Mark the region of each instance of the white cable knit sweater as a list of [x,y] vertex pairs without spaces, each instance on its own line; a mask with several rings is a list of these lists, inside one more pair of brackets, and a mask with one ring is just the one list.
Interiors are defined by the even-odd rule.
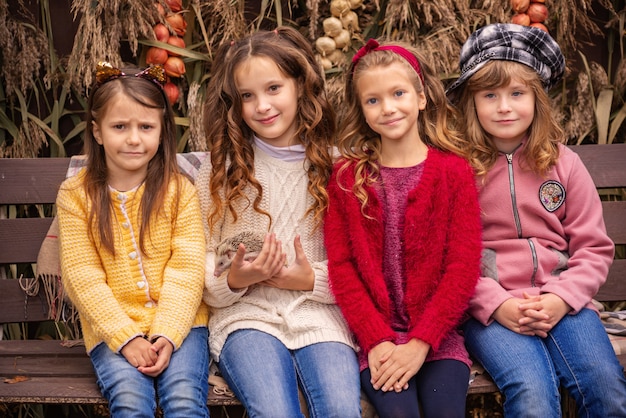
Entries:
[[294,291],[256,285],[236,292],[230,289],[225,278],[227,271],[220,277],[214,277],[216,245],[224,239],[246,230],[264,233],[268,230],[269,218],[253,210],[252,205],[241,204],[237,209],[238,219],[236,224],[227,210],[221,223],[215,225],[213,234],[209,234],[207,218],[212,202],[209,191],[211,164],[209,157],[205,160],[195,181],[199,194],[207,239],[207,255],[204,300],[211,307],[209,344],[212,357],[218,362],[221,350],[229,334],[240,329],[251,328],[263,331],[276,337],[289,349],[297,349],[314,343],[334,341],[356,347],[341,313],[335,302],[328,285],[326,252],[324,247],[321,226],[316,229],[312,216],[303,217],[314,198],[307,191],[308,178],[302,162],[287,162],[271,157],[254,145],[255,159],[254,167],[255,175],[264,191],[261,207],[271,214],[273,221],[271,229],[282,242],[289,264],[295,259],[294,238],[299,234],[307,258],[315,272],[315,282],[313,291]]

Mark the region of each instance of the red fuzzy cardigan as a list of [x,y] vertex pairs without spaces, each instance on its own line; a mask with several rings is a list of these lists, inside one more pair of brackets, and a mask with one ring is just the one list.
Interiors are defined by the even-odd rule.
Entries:
[[[428,342],[435,353],[446,335],[458,325],[473,294],[480,272],[481,241],[481,227],[475,177],[467,162],[459,157],[429,147],[421,179],[417,187],[409,193],[404,229],[404,269],[406,276],[405,302],[410,322],[408,337]],[[383,224],[384,214],[377,193],[368,186],[369,203],[366,212],[372,219],[362,216],[360,203],[351,191],[354,181],[354,164],[339,174],[338,169],[342,161],[337,162],[328,186],[329,206],[324,222],[325,244],[327,249],[330,287],[347,322],[365,353],[382,341],[395,341],[395,334],[390,325],[391,303],[383,275]]]

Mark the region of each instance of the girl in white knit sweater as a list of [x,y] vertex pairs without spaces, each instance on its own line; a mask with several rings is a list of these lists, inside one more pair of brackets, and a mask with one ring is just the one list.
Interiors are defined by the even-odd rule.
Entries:
[[[216,55],[208,91],[206,128],[211,156],[204,164],[196,181],[200,197],[208,244],[205,300],[211,307],[209,346],[211,353],[229,385],[252,417],[297,417],[302,415],[298,397],[298,386],[304,396],[310,417],[360,417],[358,366],[351,335],[328,287],[326,254],[323,245],[321,221],[328,203],[325,187],[332,169],[331,145],[334,132],[334,114],[326,96],[323,76],[308,41],[292,28],[282,27],[273,31],[256,33],[246,38],[222,45]],[[246,246],[240,243],[229,267],[215,275],[215,248],[221,241],[245,231],[266,233],[259,255],[253,260],[245,256]]]

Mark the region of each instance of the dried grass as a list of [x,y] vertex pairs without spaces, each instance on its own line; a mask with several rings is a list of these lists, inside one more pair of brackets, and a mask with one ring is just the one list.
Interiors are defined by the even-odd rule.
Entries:
[[242,0],[213,0],[203,2],[200,6],[202,16],[209,37],[208,42],[209,54],[219,46],[223,42],[227,40],[239,39],[253,29],[247,23],[245,16],[245,2]]
[[18,136],[9,143],[3,143],[0,147],[0,158],[36,158],[43,146],[48,144],[46,136],[43,130],[34,121],[24,121],[19,127]]
[[42,70],[48,67],[50,61],[48,43],[46,36],[38,26],[34,18],[25,6],[23,0],[18,0],[19,19],[8,13],[8,3],[0,0],[0,56],[2,63],[0,67],[0,76],[4,81],[5,93],[10,99],[14,99],[16,90],[25,94],[30,90],[36,88],[36,84]]
[[588,75],[582,71],[578,76],[576,82],[576,86],[574,92],[575,97],[573,101],[568,107],[569,118],[564,126],[565,134],[569,142],[575,139],[582,133],[588,131],[595,122],[595,118],[593,106],[591,101],[590,82]]
[[199,92],[201,87],[199,83],[192,83],[189,89],[189,93],[187,101],[188,106],[189,128],[190,133],[189,140],[189,148],[195,151],[208,151],[208,146],[205,135],[203,122],[204,118],[204,113],[203,98]]
[[[68,82],[75,86],[90,86],[93,80],[93,73],[98,61],[106,60],[118,67],[123,66],[120,54],[122,41],[127,42],[133,55],[136,56],[139,39],[156,39],[152,27],[160,19],[155,4],[155,0],[136,0],[132,1],[116,0],[99,1],[95,2],[91,0],[73,0],[71,9],[75,19],[80,15],[80,21],[72,51],[68,63]],[[163,0],[157,0],[164,5]]]

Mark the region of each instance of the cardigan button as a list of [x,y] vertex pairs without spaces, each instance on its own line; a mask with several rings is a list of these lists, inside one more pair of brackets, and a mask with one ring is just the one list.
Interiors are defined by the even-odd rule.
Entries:
[[145,282],[144,281],[141,281],[137,282],[137,285],[139,289],[143,289],[145,285]]
[[137,254],[134,250],[133,252],[129,253],[129,258],[133,260],[137,258]]

